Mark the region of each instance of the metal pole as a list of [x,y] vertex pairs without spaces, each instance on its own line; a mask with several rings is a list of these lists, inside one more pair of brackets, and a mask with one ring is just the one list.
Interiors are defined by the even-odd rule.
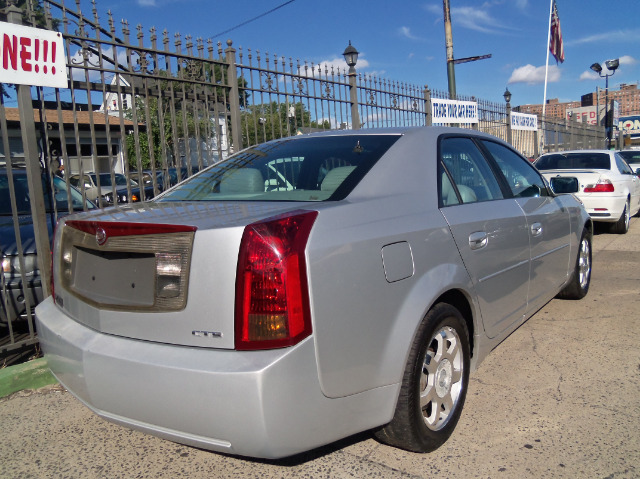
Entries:
[[232,46],[232,41],[228,39],[227,44],[228,48],[225,51],[225,61],[228,66],[227,75],[227,79],[230,88],[229,97],[231,132],[234,153],[240,151],[243,147],[241,129],[240,102],[240,95],[239,91],[236,64],[236,51]]
[[512,145],[512,137],[511,116],[511,106],[510,102],[506,102],[507,128],[507,142]]
[[444,17],[445,37],[447,61],[447,66],[448,86],[450,99],[456,99],[456,86],[454,64],[454,62],[452,32],[452,27],[451,22],[449,0],[443,0]]
[[425,85],[423,93],[424,93],[425,105],[426,122],[426,126],[432,126],[432,111],[430,91],[428,87],[428,85]]
[[[42,176],[34,117],[34,113],[31,94],[31,87],[27,85],[16,85],[18,106],[20,119],[21,136],[23,145],[32,216],[35,241],[36,245],[38,266],[40,270],[43,296],[47,297],[51,294],[50,289],[51,276],[50,245],[44,199]],[[9,5],[5,10],[8,22],[15,24],[22,25],[22,10],[14,5]]]
[[350,99],[351,107],[352,125],[352,129],[360,129],[361,125],[359,116],[357,94],[356,71],[355,66],[350,66],[348,73],[349,83]]
[[610,134],[609,123],[609,115],[608,92],[608,81],[609,75],[605,75],[606,80],[605,81],[605,125],[606,139],[607,149],[610,149],[611,145],[610,138],[611,138]]

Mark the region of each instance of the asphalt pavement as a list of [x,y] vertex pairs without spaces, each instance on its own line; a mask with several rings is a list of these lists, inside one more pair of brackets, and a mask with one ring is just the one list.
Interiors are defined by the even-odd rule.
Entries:
[[106,422],[93,414],[59,386],[21,392],[0,400],[0,478],[211,478],[226,477],[253,478],[437,478],[640,478],[640,297],[637,292],[640,278],[640,220],[634,217],[628,235],[597,234],[594,239],[593,273],[590,293],[581,301],[553,300],[505,341],[472,373],[465,407],[456,430],[445,445],[431,454],[414,454],[382,445],[365,433],[283,461],[265,461],[226,456],[173,443]]

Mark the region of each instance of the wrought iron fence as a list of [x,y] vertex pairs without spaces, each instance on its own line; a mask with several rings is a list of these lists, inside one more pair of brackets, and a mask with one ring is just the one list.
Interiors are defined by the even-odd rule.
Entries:
[[[32,320],[35,303],[49,292],[50,267],[47,253],[38,257],[37,267],[28,270],[26,262],[32,261],[35,250],[23,251],[22,223],[32,221],[37,251],[48,251],[52,227],[61,215],[91,206],[91,201],[100,207],[149,199],[187,176],[245,147],[275,138],[322,130],[432,125],[431,98],[449,98],[446,92],[357,72],[338,65],[317,64],[253,50],[182,35],[137,26],[132,30],[125,19],[117,25],[110,13],[101,19],[95,1],[89,14],[82,12],[80,2],[48,1],[27,3],[21,10],[10,2],[2,20],[62,32],[69,81],[66,89],[17,85],[15,96],[10,85],[2,84],[2,90],[17,101],[17,108],[6,105],[7,99],[1,94],[0,117],[0,161],[6,163],[1,178],[10,194],[9,230],[14,230],[17,247],[12,250],[0,243],[3,262],[2,307],[9,339],[0,348],[0,354],[37,342]],[[511,141],[527,157],[537,156],[541,142],[546,149],[603,146],[604,129],[568,125],[556,119],[541,121],[541,132],[511,132],[506,106],[468,96],[458,99],[477,102],[479,123],[456,126],[474,128]],[[23,170],[29,179],[30,215],[28,221],[18,205],[13,176]],[[24,318],[27,337],[17,335],[12,319]],[[82,202],[74,202],[74,187],[80,191]],[[45,182],[39,182],[42,170]]]

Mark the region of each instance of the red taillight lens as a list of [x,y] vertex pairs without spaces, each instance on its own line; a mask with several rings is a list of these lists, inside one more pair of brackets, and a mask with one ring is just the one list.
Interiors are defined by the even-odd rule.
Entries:
[[607,179],[608,180],[599,180],[598,183],[585,186],[584,191],[586,193],[592,193],[590,192],[598,193],[607,192],[605,193],[614,192],[614,186],[611,181]]
[[236,285],[235,334],[236,349],[246,350],[279,348],[293,345],[310,335],[312,330],[306,269],[305,250],[309,235],[318,213],[314,211],[304,212],[293,212],[286,216],[274,218],[247,226],[243,235],[238,262]]

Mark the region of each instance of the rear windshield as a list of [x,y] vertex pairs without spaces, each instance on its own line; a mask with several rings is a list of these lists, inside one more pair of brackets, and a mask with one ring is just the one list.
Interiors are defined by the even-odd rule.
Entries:
[[550,154],[541,157],[534,163],[538,170],[569,169],[611,169],[610,156],[606,153],[600,153],[580,152],[582,153]]
[[359,181],[400,136],[398,135],[351,135],[344,136],[293,138],[272,141],[243,151],[187,180],[156,201],[217,201],[221,200],[284,201],[321,201],[342,199],[347,196]]

